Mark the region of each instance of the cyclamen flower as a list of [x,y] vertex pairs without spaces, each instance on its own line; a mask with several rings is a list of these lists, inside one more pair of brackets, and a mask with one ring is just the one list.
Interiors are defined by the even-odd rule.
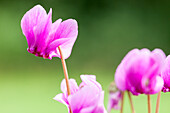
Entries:
[[[59,94],[54,97],[54,99],[66,105],[67,107],[69,109],[69,105],[70,106],[73,113],[106,113],[106,111],[104,107],[103,100],[104,102],[104,91],[102,91],[102,88],[100,84],[96,81],[96,77],[93,75],[81,75],[82,83],[78,86],[75,80],[74,79],[70,79],[69,81],[70,85],[71,95],[68,96],[67,93],[65,82],[65,80],[64,79],[61,83],[61,89],[63,93]],[[68,109],[68,112],[70,111]]]
[[111,109],[116,109],[116,110],[120,109],[119,102],[120,104],[121,97],[122,95],[120,90],[118,89],[117,88],[115,83],[113,82],[112,82],[109,87],[109,98],[107,110],[109,113],[111,112]]
[[59,19],[52,23],[51,15],[52,17],[52,10],[51,8],[48,14],[47,14],[45,10],[42,6],[38,5],[37,5],[33,7],[33,8],[26,12],[21,21],[21,26],[23,33],[25,36],[27,40],[28,44],[28,52],[29,52],[37,56],[45,58],[52,59],[52,57],[60,57],[60,56],[58,49],[59,45],[61,49],[64,57],[64,59],[66,59],[70,56],[72,49],[73,46],[78,34],[78,26],[76,20],[70,19],[67,20],[62,22],[62,19]]
[[161,73],[161,75],[164,81],[164,86],[162,90],[164,92],[170,92],[170,55],[168,55],[165,61],[165,63]]
[[131,92],[131,93],[135,95],[143,94],[153,94],[157,93],[162,89],[163,85],[163,80],[159,75],[162,68],[163,63],[166,57],[163,51],[159,49],[156,49],[152,51],[152,52],[147,49],[137,50],[139,49],[133,49],[127,54],[118,67],[115,74],[115,81],[118,88],[123,91],[127,90]]

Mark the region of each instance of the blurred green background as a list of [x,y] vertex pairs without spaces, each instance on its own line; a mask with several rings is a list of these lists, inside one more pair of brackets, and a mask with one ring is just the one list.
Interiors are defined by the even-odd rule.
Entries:
[[[21,30],[20,23],[22,16],[31,8],[35,5],[38,4],[42,5],[48,13],[50,7],[53,9],[53,21],[59,18],[65,19],[72,18],[77,19],[79,26],[79,34],[71,55],[67,60],[68,69],[70,78],[75,78],[79,84],[81,81],[79,77],[82,74],[93,74],[97,76],[97,80],[101,83],[105,92],[105,106],[107,106],[108,96],[108,86],[114,79],[114,72],[117,66],[128,51],[134,48],[148,48],[152,50],[155,48],[161,48],[168,55],[170,51],[170,1],[168,0],[110,0],[33,0],[0,0],[0,113],[67,113],[66,107],[52,98],[57,94],[61,93],[60,88],[60,83],[64,76],[62,70],[61,63],[59,58],[54,58],[51,60],[45,60],[42,58],[37,57],[27,52],[27,42]],[[147,113],[147,98],[144,94],[138,97],[133,97],[134,105],[137,113]],[[161,100],[160,113],[169,113],[170,98],[170,94],[167,93],[162,95]],[[130,108],[128,99],[126,94],[124,113],[130,113]],[[152,98],[152,108],[155,112],[156,100],[156,94]],[[119,113],[119,111],[111,111],[114,113]]]

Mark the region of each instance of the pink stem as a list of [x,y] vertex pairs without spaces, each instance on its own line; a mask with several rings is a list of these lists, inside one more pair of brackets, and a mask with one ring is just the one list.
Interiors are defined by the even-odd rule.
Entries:
[[123,90],[121,97],[121,106],[120,113],[123,113],[123,109],[124,101],[124,94],[125,92]]
[[128,96],[130,101],[131,109],[132,113],[135,113],[135,111],[132,100],[130,92],[128,90]]
[[151,104],[150,95],[147,95],[148,105],[148,113],[151,113]]
[[[67,90],[68,96],[71,94],[70,88],[69,81],[68,73],[66,65],[65,60],[63,57],[63,56],[60,46],[58,48],[60,55],[61,60],[63,68],[64,74],[65,77]],[[70,113],[72,113],[71,108],[70,109]]]
[[158,93],[157,99],[156,108],[156,113],[159,113],[159,107],[160,103],[161,91]]

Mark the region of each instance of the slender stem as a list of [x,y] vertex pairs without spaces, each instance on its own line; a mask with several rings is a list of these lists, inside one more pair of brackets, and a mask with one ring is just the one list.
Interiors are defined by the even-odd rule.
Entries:
[[121,108],[120,113],[123,113],[123,109],[124,101],[124,92],[125,94],[124,90],[122,93],[121,100]]
[[[68,96],[71,94],[70,88],[69,81],[68,73],[66,65],[65,60],[63,57],[63,56],[60,46],[58,48],[59,51],[62,64],[64,73],[66,84]],[[70,112],[71,113],[72,113],[71,108],[69,106]]]
[[156,108],[156,113],[159,113],[159,107],[160,103],[161,91],[158,93],[157,99]]
[[151,102],[150,95],[147,95],[148,105],[148,113],[151,113]]
[[132,113],[136,113],[135,112],[132,100],[130,92],[128,90],[128,95],[130,103]]

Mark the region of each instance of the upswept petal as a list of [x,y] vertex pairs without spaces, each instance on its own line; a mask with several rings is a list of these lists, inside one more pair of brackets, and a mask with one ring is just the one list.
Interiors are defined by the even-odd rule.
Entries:
[[55,40],[54,37],[56,32],[60,25],[62,21],[62,19],[60,19],[56,20],[53,24],[52,22],[51,30],[49,34],[49,42],[51,42]]
[[21,26],[23,33],[25,36],[27,40],[28,44],[29,47],[33,46],[35,43],[35,36],[33,30],[35,26],[43,21],[44,21],[44,20],[47,16],[47,14],[43,7],[39,5],[34,6],[33,8],[26,12],[26,13],[23,17],[21,21]]
[[155,60],[155,62],[158,66],[156,67],[158,67],[158,71],[156,71],[160,74],[163,66],[165,62],[166,56],[164,52],[160,49],[154,49],[151,54],[151,60],[152,58],[154,62]]
[[131,57],[138,55],[136,54],[139,54],[140,51],[138,50],[140,49],[134,49],[130,51],[129,51],[127,55],[125,56],[121,62],[121,64],[128,65],[128,61],[132,58]]
[[88,86],[94,85],[98,87],[99,91],[103,90],[102,89],[101,85],[96,81],[96,76],[94,75],[81,75],[80,77],[82,81],[82,82],[79,87],[83,87],[85,85],[90,85]]
[[61,94],[56,95],[53,99],[58,101],[62,103],[67,106],[68,109],[69,105],[66,98],[65,97],[63,93],[59,93]]
[[[157,87],[161,84],[163,84],[162,81],[162,79],[160,79],[162,78],[156,77],[160,75],[160,72],[163,66],[166,56],[162,50],[160,49],[154,49],[150,54],[150,58],[149,56],[150,60],[149,63],[151,63],[147,66],[149,66],[148,69],[148,70],[145,75],[146,76],[143,76],[142,84],[145,91],[143,92],[147,93],[149,91],[146,91],[150,89],[149,88],[153,91],[151,92],[149,92],[153,94],[157,92],[154,91],[161,90],[156,88]],[[159,81],[158,82],[158,78],[161,80]],[[153,88],[155,87],[155,89],[151,89]]]
[[76,40],[72,38],[77,38],[78,28],[77,21],[73,19],[69,19],[64,21],[63,21],[58,28],[55,34],[54,40],[61,38],[68,38],[72,37],[71,41],[72,40]]
[[120,64],[117,68],[115,74],[115,81],[116,85],[118,88],[119,89],[122,91],[128,90],[127,89],[127,85],[126,81],[127,83],[126,78],[126,74],[124,69],[123,64]]
[[115,74],[115,82],[118,88],[122,91],[124,91],[128,89],[128,83],[127,82],[129,81],[126,80],[127,74],[126,76],[126,71],[127,69],[125,68],[129,67],[130,63],[129,63],[131,59],[131,57],[136,56],[139,52],[139,50],[138,49],[134,49],[129,52],[128,53],[123,59],[117,68]]
[[160,49],[154,49],[152,52],[152,57],[154,57],[156,61],[159,61],[161,65],[162,64],[165,62],[163,62],[166,58],[166,56],[164,52]]
[[[73,112],[74,113],[97,113],[99,112],[94,112],[99,110],[100,108],[101,110],[100,106],[101,108],[102,106],[102,110],[104,110],[102,104],[103,106],[103,97],[104,96],[100,95],[100,93],[96,95],[96,93],[94,89],[98,87],[95,86],[84,86],[84,87],[79,90],[79,91],[74,94],[69,96],[68,99],[70,105]],[[101,112],[99,113],[104,113],[105,112]],[[87,92],[88,90],[88,94]]]
[[92,102],[91,106],[87,106],[86,108],[81,110],[81,113],[107,113],[105,108],[103,104],[104,100],[104,91],[102,91],[102,92],[95,96],[94,98],[95,98]]
[[60,46],[63,53],[64,60],[65,59],[66,59],[70,56],[72,49],[73,46],[77,38],[78,32],[78,28],[77,21],[72,19],[68,19],[68,20],[63,21],[58,28],[54,36],[54,41],[58,39],[64,38],[68,38],[69,40],[61,45]]
[[94,113],[107,113],[103,103],[104,103],[104,91],[103,91],[97,96],[95,97],[99,99],[95,109],[93,112]]
[[38,23],[37,26],[34,27],[33,31],[35,35],[35,43],[34,48],[36,48],[36,52],[39,53],[43,52],[46,48],[50,41],[49,33],[50,33],[52,25],[52,18],[51,20],[52,14],[52,10],[51,8],[47,16],[45,17],[44,18],[41,23]]
[[[79,90],[79,91],[74,94],[69,96],[68,99],[68,101],[70,105],[73,112],[74,113],[80,113],[81,109],[82,107],[83,109],[84,104],[85,106],[87,101],[88,103],[88,99],[94,98],[92,97],[94,96],[92,87],[86,86],[84,86],[84,87]],[[88,90],[88,94],[87,92]]]
[[[71,94],[72,94],[78,91],[79,88],[75,80],[74,79],[70,79],[69,82]],[[64,78],[61,83],[61,91],[65,94],[67,94],[67,91],[66,82]],[[65,95],[66,97],[68,96],[66,95]]]
[[150,53],[149,55],[149,51],[143,49],[139,54],[138,52],[138,55],[131,58],[131,60],[129,62],[129,67],[127,66],[128,67],[126,72],[127,76],[127,80],[130,85],[129,86],[128,88],[134,95],[136,92],[143,93],[141,83],[141,81],[144,76],[149,70],[148,71],[149,67],[149,59],[150,61],[149,57]]

